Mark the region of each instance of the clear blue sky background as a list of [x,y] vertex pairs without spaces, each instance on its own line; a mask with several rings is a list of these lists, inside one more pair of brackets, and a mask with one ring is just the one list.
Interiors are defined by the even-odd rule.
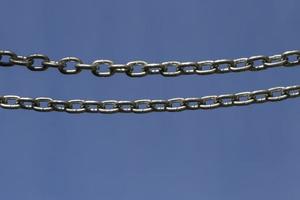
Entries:
[[[204,111],[190,111],[178,113],[154,113],[143,115],[124,114],[106,115],[89,114],[75,115],[60,113],[41,113],[21,110],[11,111],[0,109],[0,200],[80,200],[85,199],[126,200],[184,200],[254,200],[270,199],[275,200],[299,200],[300,170],[299,98],[278,103]],[[101,58],[110,59],[123,63],[131,60],[140,59],[153,62],[171,60],[183,61],[240,57],[262,54],[270,55],[293,49],[300,49],[300,23],[299,12],[300,2],[296,0],[274,1],[254,0],[250,1],[180,0],[166,1],[110,0],[104,1],[2,0],[1,9],[0,49],[9,49],[23,55],[42,52],[54,59],[70,56],[78,56],[86,62]],[[108,78],[98,78],[87,72],[74,76],[64,76],[52,68],[45,72],[35,73],[21,67],[0,70],[0,94],[14,94],[22,96],[48,96],[60,99],[120,99],[189,97],[261,89],[275,86],[299,84],[300,68],[280,68],[259,72],[206,76],[183,76],[175,78],[164,78],[160,76],[150,76],[140,79],[131,79],[121,74]]]

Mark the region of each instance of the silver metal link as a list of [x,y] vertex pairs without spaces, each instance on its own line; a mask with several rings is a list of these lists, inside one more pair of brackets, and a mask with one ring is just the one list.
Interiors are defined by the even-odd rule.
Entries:
[[87,64],[79,63],[75,65],[75,68],[79,68],[81,70],[92,70],[94,66],[94,64]]
[[235,65],[230,68],[230,71],[235,72],[241,72],[251,70],[249,69],[253,66],[249,64],[248,63],[248,58],[239,58],[234,60],[233,59],[234,64]]
[[254,100],[254,103],[263,103],[267,101],[268,99],[269,94],[270,94],[268,90],[256,90],[258,91],[253,91],[251,95],[251,96]]
[[32,65],[33,63],[33,61],[29,60],[28,57],[22,56],[18,56],[15,58],[10,58],[10,62],[14,64],[15,65],[25,66]]
[[[0,66],[9,67],[15,65],[11,60],[14,59],[18,58],[17,57],[17,56],[14,52],[10,51],[0,50]],[[7,60],[9,61],[3,61],[3,57],[6,56],[9,58]]]
[[186,100],[183,98],[174,98],[170,99],[166,102],[168,102],[167,105],[166,110],[172,112],[176,112],[181,111],[186,109],[186,106],[184,102]]
[[118,106],[118,101],[114,100],[105,100],[107,101],[102,101],[99,105],[99,112],[108,114],[113,113],[119,112],[120,110],[120,108]]
[[283,60],[283,55],[278,54],[278,55],[269,56],[269,60],[263,64],[267,67],[273,67],[282,66],[286,64],[287,63],[286,59],[288,58],[284,59]]
[[286,91],[284,87],[273,87],[275,88],[271,88],[268,90],[269,94],[267,98],[270,101],[279,101],[284,99],[288,97],[288,94],[287,96]]
[[162,73],[163,68],[162,64],[157,63],[153,63],[151,64],[147,64],[145,67],[145,71],[146,69],[147,74],[158,74]]
[[43,66],[47,67],[58,68],[60,65],[58,61],[47,61],[49,62],[45,61],[41,64],[43,64]]
[[133,103],[134,106],[133,107],[132,111],[135,113],[147,113],[153,111],[153,108],[151,106],[151,100],[147,99],[142,99],[140,100],[135,100]]
[[[200,75],[215,74],[233,72],[256,71],[282,66],[288,67],[300,65],[300,50],[287,51],[279,54],[268,56],[261,55],[248,57],[249,58],[226,59],[199,61],[182,62],[176,61],[170,61],[159,63],[149,63],[145,61],[131,61],[126,64],[114,64],[114,62],[110,60],[96,60],[90,64],[89,63],[85,63],[80,59],[76,57],[68,57],[58,60],[59,61],[51,60],[48,56],[41,54],[36,54],[25,56],[18,55],[11,51],[0,50],[0,66],[7,67],[17,65],[27,66],[31,71],[45,71],[50,67],[59,69],[60,72],[64,74],[77,74],[84,70],[91,71],[95,76],[102,77],[109,77],[117,73],[123,73],[130,77],[142,77],[147,75],[160,74],[166,77],[173,77],[181,75],[187,75],[196,74]],[[38,60],[41,61],[39,66],[35,66],[35,64]],[[73,62],[73,67],[67,67],[71,62]]]
[[286,87],[284,90],[284,92],[288,97],[289,98],[294,97],[298,97],[300,94],[300,87],[298,86],[288,86],[290,87]]
[[[265,63],[269,63],[269,57],[262,55],[258,55],[260,56],[253,56],[249,58],[248,57],[247,63],[251,66],[250,69],[252,71],[256,71],[266,69],[266,67]],[[260,64],[255,64],[258,63]]]
[[214,61],[199,61],[201,62],[197,62],[197,68],[195,72],[198,74],[203,75],[216,73],[217,70],[214,65]]
[[[176,61],[167,61],[169,62],[164,62],[160,65],[162,65],[162,70],[160,71],[163,76],[177,76],[181,74],[183,72],[180,69],[180,62]],[[175,70],[172,70],[172,68],[175,68]]]
[[220,106],[226,107],[229,106],[233,106],[234,104],[234,100],[235,102],[236,96],[233,94],[225,94],[223,95],[219,95],[217,98],[217,102],[221,103],[220,104]]
[[[235,67],[235,64],[233,60],[224,59],[222,60],[218,60],[214,61],[213,66],[214,64],[214,68],[215,68],[217,73],[224,73],[228,72],[233,68],[231,67]],[[221,67],[222,66],[224,67]]]
[[111,65],[109,70],[111,71],[111,75],[114,73],[125,73],[129,70],[128,69],[127,65],[123,64],[113,64]]
[[184,104],[186,107],[186,109],[195,110],[195,109],[199,109],[200,103],[200,99],[198,98],[187,98],[184,100]]
[[[102,77],[106,77],[110,76],[114,74],[114,70],[112,70],[112,68],[113,62],[109,60],[97,60],[93,62],[92,73],[96,76]],[[108,67],[108,71],[102,72],[104,71],[100,71],[100,70],[103,66],[107,65]]]
[[168,101],[166,100],[151,100],[150,105],[153,110],[153,111],[157,112],[161,112],[166,111],[166,109],[168,105]]
[[253,103],[255,101],[253,97],[252,99],[252,93],[250,92],[240,92],[242,93],[238,93],[234,95],[234,99],[233,104],[236,105],[247,105]]
[[[141,77],[147,75],[147,73],[145,69],[145,67],[147,64],[147,62],[143,61],[135,61],[127,63],[126,68],[127,66],[127,70],[126,72],[128,76],[133,77]],[[135,72],[135,68],[138,66],[140,66],[141,70],[139,72]]]
[[23,97],[18,99],[18,103],[20,106],[20,108],[25,109],[33,109],[34,105],[35,107],[34,103],[34,99],[33,98],[29,98]]
[[[47,65],[43,65],[44,61],[45,62],[49,62],[50,60],[47,56],[40,54],[34,54],[27,57],[28,62],[26,66],[27,66],[27,68],[33,71],[44,71],[48,69],[48,66]],[[42,65],[40,66],[34,66],[34,63],[37,61],[35,60],[39,60],[43,61],[41,63]]]
[[13,95],[6,95],[2,97],[0,97],[0,107],[4,108],[5,109],[17,109],[21,107],[18,101],[20,98],[19,96]]
[[50,106],[52,107],[54,111],[60,112],[64,112],[66,110],[66,106],[67,102],[60,100],[52,100],[54,101],[50,102]]
[[[300,51],[296,50],[292,50],[294,51],[288,51],[283,53],[282,56],[283,60],[285,60],[285,62],[284,66],[288,66],[286,67],[298,65],[300,64]],[[294,59],[296,60],[292,61],[292,57],[296,58]]]
[[[58,68],[61,73],[66,74],[76,74],[80,72],[81,72],[81,68],[77,67],[76,66],[76,65],[81,64],[82,64],[82,62],[79,58],[73,57],[67,57],[62,59],[58,62],[59,64]],[[75,63],[75,65],[74,69],[66,69],[68,63],[70,63],[73,62]]]
[[52,98],[44,97],[35,98],[21,97],[14,95],[10,95],[0,96],[0,107],[7,109],[22,109],[33,110],[43,112],[57,111],[61,112],[76,113],[138,113],[161,112],[177,112],[187,110],[212,109],[221,107],[238,106],[247,105],[255,103],[273,102],[291,98],[300,97],[300,85],[294,85],[296,86],[280,87],[276,87],[264,90],[258,90],[250,92],[241,92],[233,94],[227,94],[190,98],[175,98],[164,100],[155,100],[145,99],[130,101],[125,101],[109,100],[105,101],[79,100],[70,100],[66,101],[58,100],[53,100]]
[[206,96],[201,98],[200,104],[200,108],[205,109],[211,109],[219,107],[222,104],[218,101],[218,97],[217,95],[214,95],[210,96]]
[[[71,113],[81,113],[86,111],[86,107],[84,105],[84,100],[70,100],[66,102],[66,112]],[[78,107],[75,107],[76,106]]]
[[130,101],[121,101],[117,102],[117,107],[118,107],[120,112],[132,112],[133,106],[134,108],[134,103]]
[[195,62],[184,62],[179,64],[179,68],[182,74],[186,74],[187,75],[191,74],[195,74],[195,72],[197,68],[197,63]]
[[[46,97],[38,97],[33,100],[33,109],[36,111],[44,112],[48,112],[53,111],[53,109],[50,103],[51,101],[52,103],[53,99]],[[43,103],[47,104],[44,106],[41,104]]]
[[83,107],[84,107],[86,112],[93,113],[97,113],[99,108],[99,104],[100,105],[98,101],[94,101],[88,100],[83,102]]

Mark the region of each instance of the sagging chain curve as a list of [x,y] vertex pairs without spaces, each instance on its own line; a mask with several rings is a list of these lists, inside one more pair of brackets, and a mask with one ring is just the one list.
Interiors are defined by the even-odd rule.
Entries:
[[24,66],[33,71],[44,71],[50,68],[56,68],[63,74],[77,74],[86,69],[96,76],[101,77],[109,77],[117,73],[123,73],[131,77],[142,77],[147,75],[158,74],[167,77],[172,77],[182,75],[187,75],[196,74],[200,75],[215,74],[220,74],[232,72],[258,71],[281,66],[288,67],[300,65],[300,51],[298,50],[287,51],[280,54],[269,56],[261,55],[244,58],[197,61],[188,62],[170,61],[159,63],[150,63],[138,60],[129,62],[125,64],[116,64],[111,60],[96,60],[91,63],[84,63],[79,57],[66,57],[59,60],[52,60],[47,56],[43,54],[34,54],[27,56],[18,55],[12,51],[0,50],[0,66],[5,67],[10,67],[16,65]]
[[177,112],[187,110],[213,109],[222,107],[241,106],[258,103],[273,102],[291,98],[300,97],[300,85],[294,85],[296,86],[280,87],[276,87],[268,89],[248,92],[242,92],[230,94],[215,95],[191,98],[175,98],[164,100],[156,100],[144,99],[129,101],[106,100],[102,101],[94,100],[83,100],[77,99],[65,101],[63,100],[57,100],[47,97],[40,97],[34,98],[15,96],[17,95],[10,95],[0,96],[0,107],[6,109],[22,109],[33,110],[41,112],[49,112],[54,111],[72,113],[104,113],[108,114],[113,113],[138,113],[161,112]]

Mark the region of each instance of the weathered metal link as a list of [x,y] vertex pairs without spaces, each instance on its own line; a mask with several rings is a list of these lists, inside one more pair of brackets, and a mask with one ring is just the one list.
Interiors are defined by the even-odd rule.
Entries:
[[[89,63],[85,63],[80,59],[76,57],[68,57],[58,60],[59,61],[51,60],[48,56],[41,54],[34,54],[27,56],[18,55],[11,51],[0,50],[0,66],[9,67],[15,65],[27,66],[27,68],[33,71],[45,71],[50,67],[59,69],[60,72],[64,74],[78,74],[83,70],[92,72],[95,76],[102,77],[109,77],[117,73],[123,73],[130,77],[142,77],[147,75],[160,74],[166,77],[173,77],[181,75],[187,75],[196,74],[200,75],[217,74],[232,72],[257,71],[275,67],[283,66],[288,67],[300,65],[300,50],[287,51],[279,54],[268,56],[261,55],[248,57],[249,58],[226,59],[186,62],[170,61],[159,63],[149,63],[145,61],[131,61],[126,64],[114,64],[114,62],[110,60],[96,60],[90,64]],[[68,67],[71,62],[73,65]],[[36,63],[40,61],[39,65]]]
[[69,101],[56,100],[46,97],[31,98],[25,97],[21,97],[14,95],[10,95],[0,96],[0,107],[7,109],[22,109],[33,110],[41,112],[46,112],[55,111],[71,113],[138,113],[161,112],[177,112],[187,110],[212,109],[221,107],[240,106],[247,105],[255,103],[259,103],[279,101],[290,98],[300,97],[300,85],[294,85],[296,86],[280,87],[276,87],[264,90],[258,90],[250,92],[241,92],[233,94],[225,94],[191,98],[175,98],[164,100],[157,100],[143,99],[131,101],[126,101],[108,100],[104,101],[80,100],[67,100]]

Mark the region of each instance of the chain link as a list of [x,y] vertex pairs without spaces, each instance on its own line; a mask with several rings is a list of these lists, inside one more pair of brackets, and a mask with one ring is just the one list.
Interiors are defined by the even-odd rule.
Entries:
[[54,111],[72,113],[137,113],[160,112],[177,112],[187,110],[210,109],[233,106],[240,106],[258,103],[279,101],[290,98],[300,97],[300,85],[294,85],[296,86],[280,87],[276,87],[264,90],[260,90],[249,92],[241,92],[233,94],[227,94],[207,96],[196,98],[174,98],[166,100],[155,100],[145,99],[130,101],[124,101],[110,100],[102,101],[80,100],[79,99],[66,101],[56,100],[46,97],[31,98],[12,95],[0,96],[0,107],[7,109],[22,109],[33,110],[41,112],[47,112]]
[[[41,54],[35,54],[27,56],[20,56],[13,52],[12,51],[0,50],[0,66],[9,67],[16,65],[26,66],[29,69],[33,71],[46,71],[49,67],[56,68],[63,74],[77,74],[84,70],[91,71],[95,76],[102,77],[108,77],[113,75],[116,73],[124,73],[130,77],[141,77],[153,74],[160,74],[166,77],[172,77],[182,75],[187,75],[196,74],[200,75],[211,74],[219,74],[232,72],[255,71],[264,70],[270,68],[281,66],[289,67],[293,66],[300,65],[300,50],[287,51],[281,54],[269,56],[260,55],[247,58],[228,59],[187,62],[170,61],[159,63],[148,63],[145,61],[132,61],[125,64],[116,64],[110,60],[97,60],[91,63],[85,63],[80,59],[76,57],[69,57],[63,58],[57,61],[51,60],[48,56]],[[40,60],[40,65],[34,64]]]

